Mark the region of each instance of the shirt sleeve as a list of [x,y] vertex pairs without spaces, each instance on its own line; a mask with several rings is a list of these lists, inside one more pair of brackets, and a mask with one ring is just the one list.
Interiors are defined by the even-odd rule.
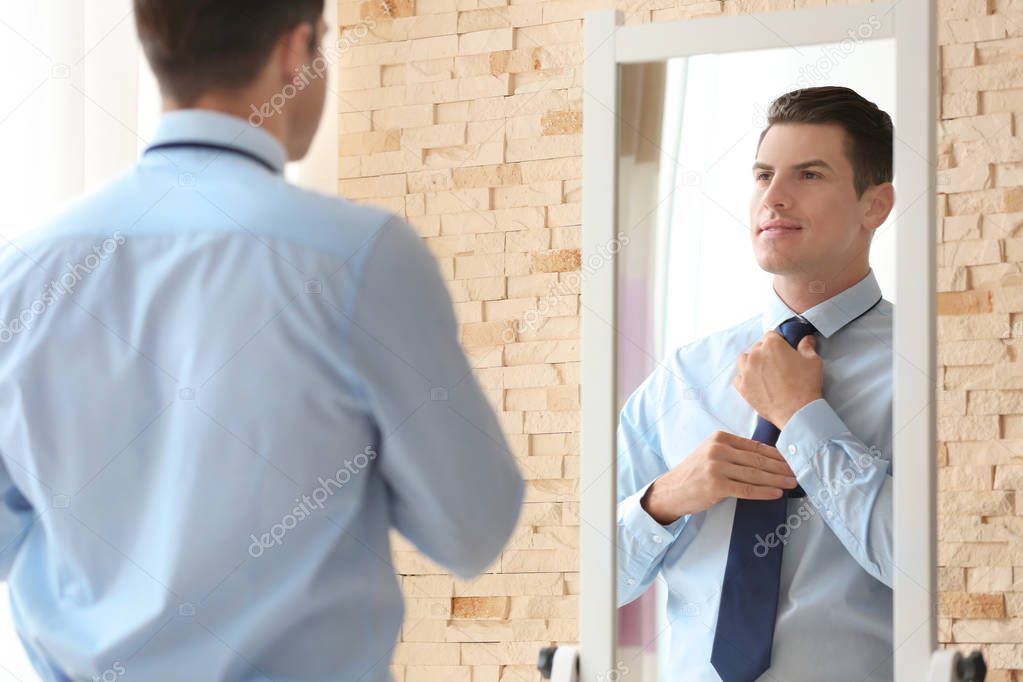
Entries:
[[617,460],[618,466],[617,509],[618,607],[629,603],[643,594],[657,575],[667,550],[682,532],[689,519],[688,514],[665,526],[657,522],[642,507],[641,500],[654,480],[669,470],[660,451],[656,426],[647,421],[661,413],[655,407],[664,404],[664,379],[659,369],[647,379],[629,398],[620,413],[617,435]]
[[413,229],[394,216],[379,231],[361,267],[361,276],[346,317],[348,333],[343,340],[380,436],[379,464],[389,491],[389,508],[393,525],[431,559],[463,578],[475,576],[497,557],[515,528],[524,495],[524,482],[499,423],[476,378],[460,344],[450,295],[434,258]]
[[0,461],[0,580],[6,581],[23,542],[36,516],[34,509],[31,504],[15,486],[5,465]]
[[871,448],[854,436],[826,400],[820,398],[805,405],[792,416],[780,433],[776,446],[788,462],[808,499],[822,515],[825,521],[854,559],[869,573],[887,586],[892,588],[894,569],[892,515],[892,465],[890,460],[881,457],[878,448]]

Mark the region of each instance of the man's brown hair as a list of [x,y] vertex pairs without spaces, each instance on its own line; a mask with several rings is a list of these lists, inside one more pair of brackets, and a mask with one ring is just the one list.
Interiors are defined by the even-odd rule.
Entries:
[[136,26],[143,49],[165,95],[172,98],[181,106],[190,106],[204,93],[212,89],[235,90],[252,82],[260,72],[281,36],[301,23],[310,23],[314,29],[310,44],[311,51],[316,49],[316,27],[324,8],[324,0],[133,0]]
[[854,171],[854,187],[859,198],[872,185],[891,182],[893,177],[893,126],[890,115],[851,89],[839,86],[821,86],[794,90],[775,99],[770,106],[767,115],[767,126],[761,133],[757,148],[772,125],[782,123],[840,124],[845,130],[845,151]]

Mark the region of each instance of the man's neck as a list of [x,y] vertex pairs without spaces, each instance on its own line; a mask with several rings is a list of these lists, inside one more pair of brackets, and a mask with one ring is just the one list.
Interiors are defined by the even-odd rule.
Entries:
[[[248,122],[252,114],[252,109],[249,102],[256,102],[265,101],[257,96],[249,97],[243,94],[227,96],[217,93],[203,94],[192,105],[185,107],[179,105],[170,98],[164,97],[162,111],[166,113],[184,109],[199,109],[232,115]],[[283,115],[276,116],[262,117],[259,127],[277,139],[285,147],[284,132],[285,119]]]
[[820,303],[833,297],[861,281],[869,272],[869,264],[862,267],[850,270],[832,279],[826,279],[777,275],[773,278],[773,287],[778,296],[793,312],[800,314]]

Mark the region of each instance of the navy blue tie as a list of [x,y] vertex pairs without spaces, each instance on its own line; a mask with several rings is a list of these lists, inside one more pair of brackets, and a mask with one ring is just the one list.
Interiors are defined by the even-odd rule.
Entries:
[[[711,662],[724,682],[752,682],[769,668],[778,600],[783,544],[769,547],[760,542],[786,522],[788,497],[804,497],[805,493],[798,487],[775,500],[737,499],[711,658]],[[777,329],[792,347],[796,347],[802,338],[816,331],[812,324],[797,316],[782,323]],[[752,439],[774,446],[781,432],[774,424],[759,416]]]

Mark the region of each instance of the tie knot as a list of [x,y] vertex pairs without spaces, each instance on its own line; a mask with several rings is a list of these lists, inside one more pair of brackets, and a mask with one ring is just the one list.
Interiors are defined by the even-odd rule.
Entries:
[[800,317],[796,316],[789,319],[780,324],[777,329],[786,339],[792,347],[796,347],[805,336],[815,333],[816,329],[810,322]]

